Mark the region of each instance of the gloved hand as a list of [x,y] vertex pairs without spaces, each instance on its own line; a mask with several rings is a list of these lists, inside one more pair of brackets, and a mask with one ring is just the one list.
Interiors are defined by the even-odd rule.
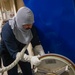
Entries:
[[[30,56],[26,54],[24,54],[24,55],[21,59],[20,57],[21,61],[26,62],[30,62],[31,64],[31,66],[38,66],[41,62],[41,60],[39,60],[39,56]],[[17,53],[17,57],[21,54],[19,53],[21,52]]]
[[40,55],[41,56],[45,54],[44,50],[42,46],[43,45],[36,45],[33,49],[34,55]]
[[32,56],[31,61],[31,68],[34,68],[38,66],[41,62],[41,60],[39,60],[38,56]]

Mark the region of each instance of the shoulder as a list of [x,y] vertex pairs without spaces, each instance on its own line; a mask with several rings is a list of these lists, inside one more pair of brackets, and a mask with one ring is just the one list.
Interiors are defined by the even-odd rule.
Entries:
[[2,38],[6,39],[9,38],[7,39],[11,38],[12,38],[13,34],[13,32],[8,22],[6,23],[5,23],[2,29],[1,35],[2,33]]
[[7,22],[3,25],[2,29],[2,33],[4,31],[8,31],[12,28],[10,27],[8,22]]

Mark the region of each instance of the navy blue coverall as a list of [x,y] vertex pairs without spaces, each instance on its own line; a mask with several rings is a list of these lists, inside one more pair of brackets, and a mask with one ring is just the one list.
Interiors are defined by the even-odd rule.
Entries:
[[[15,37],[15,35],[14,35],[12,30],[8,22],[3,26],[1,36],[1,47],[2,53],[1,53],[3,61],[3,65],[6,66],[7,66],[13,62],[15,60],[17,52],[20,52],[25,45],[25,44],[20,43]],[[32,72],[30,63],[26,62],[19,61],[18,65],[19,64],[21,69],[23,73],[23,75],[32,75]],[[33,38],[31,42],[33,46],[34,48],[35,46],[40,44],[38,36],[37,37],[35,29],[33,26],[31,30],[33,34]],[[18,72],[17,65],[15,67],[8,71],[8,75],[18,75]]]

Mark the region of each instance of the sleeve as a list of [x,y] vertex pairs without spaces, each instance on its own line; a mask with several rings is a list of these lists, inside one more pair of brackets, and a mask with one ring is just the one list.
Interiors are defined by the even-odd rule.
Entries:
[[6,48],[11,56],[14,58],[16,58],[16,55],[18,51],[18,47],[15,41],[14,35],[9,29],[7,30],[8,29],[3,29],[2,32],[2,39]]
[[31,32],[32,30],[33,38],[31,42],[33,49],[34,56],[35,55],[44,55],[45,53],[40,41],[39,36],[38,36],[36,28],[33,26]]
[[36,28],[33,26],[31,30],[32,34],[33,34],[33,38],[31,42],[31,43],[33,47],[33,49],[36,45],[40,45],[41,44],[40,41]]

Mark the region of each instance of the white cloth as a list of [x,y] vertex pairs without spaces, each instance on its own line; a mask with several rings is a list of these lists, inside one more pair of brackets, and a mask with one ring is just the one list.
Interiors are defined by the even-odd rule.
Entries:
[[9,20],[9,25],[11,26],[11,30],[12,29],[15,36],[18,41],[24,44],[28,44],[31,40],[33,37],[30,29],[28,30],[24,29],[23,26],[23,25],[28,24],[33,24],[34,22],[34,16],[32,11],[27,7],[21,7],[18,11],[16,15],[16,16],[13,17],[13,18]]

